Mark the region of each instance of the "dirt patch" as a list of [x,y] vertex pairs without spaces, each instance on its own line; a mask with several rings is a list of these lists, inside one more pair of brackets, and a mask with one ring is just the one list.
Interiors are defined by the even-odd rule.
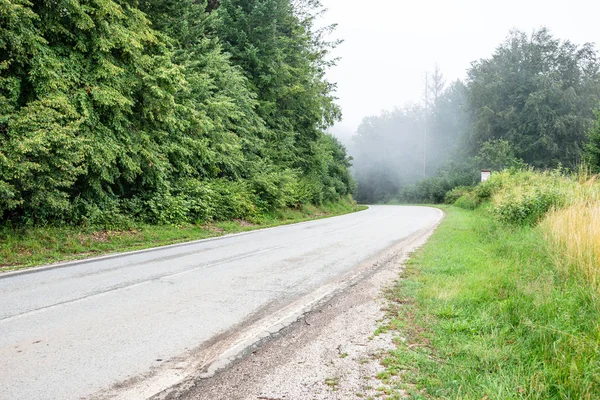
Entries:
[[100,232],[95,232],[88,235],[89,239],[90,239],[95,242],[99,242],[103,243],[104,242],[108,242],[111,236],[110,236],[109,232],[105,231],[98,231]]

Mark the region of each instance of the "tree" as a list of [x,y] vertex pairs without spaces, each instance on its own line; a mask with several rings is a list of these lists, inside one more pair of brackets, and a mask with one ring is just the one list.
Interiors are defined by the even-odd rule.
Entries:
[[[208,13],[208,3],[194,0],[147,0],[140,6],[155,26],[173,42],[173,61],[183,68],[188,88],[177,94],[180,121],[186,121],[184,143],[179,154],[174,154],[172,159],[179,164],[177,170],[203,178],[225,178],[234,179],[250,176],[255,168],[253,164],[262,145],[258,137],[264,133],[264,122],[256,112],[257,103],[254,94],[248,87],[248,81],[240,70],[231,63],[228,55],[223,52],[220,40],[213,34],[217,16]],[[187,159],[194,160],[193,164],[187,165]]]
[[597,113],[598,119],[591,130],[588,133],[588,142],[585,147],[586,153],[586,160],[595,173],[600,173],[600,113]]
[[262,156],[269,159],[282,168],[298,171],[314,189],[314,200],[320,197],[319,188],[325,183],[314,184],[315,177],[320,177],[318,156],[316,149],[325,129],[339,119],[340,110],[334,101],[333,91],[336,87],[325,79],[325,71],[334,61],[328,59],[329,50],[337,44],[328,42],[325,38],[326,30],[314,30],[314,18],[320,11],[320,2],[312,0],[292,2],[288,0],[222,0],[218,12],[217,34],[221,39],[225,50],[230,53],[232,62],[242,69],[257,97],[258,105],[257,112],[265,122],[268,134],[263,136],[266,146]]
[[501,139],[484,142],[482,145],[478,155],[474,159],[480,168],[493,169],[491,170],[500,171],[509,168],[521,168],[526,165],[514,155],[514,150],[510,142]]
[[476,155],[482,143],[492,140],[502,139],[510,141],[516,156],[535,167],[552,167],[560,164],[571,166],[580,161],[585,140],[585,133],[593,122],[593,112],[600,100],[600,80],[598,56],[592,44],[580,46],[553,38],[549,31],[544,28],[535,32],[529,37],[520,31],[512,32],[508,38],[496,51],[492,57],[475,62],[468,73],[469,104],[474,116],[474,127],[466,141],[471,155]]
[[436,63],[433,73],[429,75],[427,86],[426,90],[428,91],[428,102],[427,107],[430,109],[435,109],[437,103],[441,97],[444,92],[446,82],[440,69]]
[[349,160],[342,145],[322,132],[340,114],[330,90],[334,87],[324,79],[327,53],[323,36],[312,28],[318,1],[258,0],[251,2],[227,0],[156,0],[9,0],[0,3],[0,220],[18,223],[109,223],[114,220],[141,220],[158,223],[176,223],[247,217],[261,211],[308,202],[334,201],[350,192],[353,184],[348,174]]
[[19,209],[18,214],[32,220],[41,220],[68,215],[70,202],[76,197],[99,203],[116,191],[150,190],[165,181],[170,169],[168,161],[161,155],[167,134],[176,126],[174,96],[181,87],[183,77],[180,71],[172,62],[170,51],[157,35],[142,12],[126,3],[104,0],[91,2],[54,0],[37,2],[1,3],[2,27],[0,45],[3,49],[0,58],[3,85],[0,104],[4,104],[0,124],[4,136],[0,148],[3,155],[0,172],[6,198],[0,201],[3,212]]

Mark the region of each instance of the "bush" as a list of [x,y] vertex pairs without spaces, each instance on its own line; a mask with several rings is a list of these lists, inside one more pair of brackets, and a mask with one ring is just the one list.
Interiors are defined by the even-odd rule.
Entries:
[[309,194],[301,189],[298,174],[290,170],[284,170],[275,172],[264,172],[253,177],[251,181],[252,192],[256,195],[259,208],[264,211],[272,211],[279,208],[292,207],[297,207],[308,200],[306,197]]
[[86,200],[78,199],[74,202],[72,211],[73,219],[71,223],[87,227],[94,227],[106,230],[125,230],[133,228],[135,224],[134,218],[125,206],[115,198],[105,197],[101,203],[94,203]]
[[248,219],[256,216],[258,199],[251,191],[247,182],[241,181],[230,181],[226,179],[219,179],[203,181],[196,179],[187,179],[178,183],[173,191],[166,191],[156,194],[144,202],[140,208],[144,211],[139,219],[155,224],[161,224],[180,225],[188,223],[202,223],[219,220]]
[[568,193],[573,193],[577,184],[572,178],[564,175],[561,169],[543,172],[536,172],[531,169],[516,170],[512,169],[493,174],[488,181],[478,187],[475,191],[479,198],[483,200],[491,198],[493,207],[492,209],[498,220],[505,223],[521,225],[526,224],[532,225],[537,223],[550,209],[563,206],[568,201]]
[[465,209],[473,210],[477,208],[480,204],[479,200],[475,194],[471,192],[468,192],[463,195],[456,200],[454,204],[456,206]]
[[157,194],[148,200],[147,204],[148,208],[147,212],[148,218],[151,223],[164,225],[168,224],[175,225],[180,225],[189,222],[190,202],[185,196],[175,196],[170,193],[170,190]]
[[484,201],[490,199],[498,187],[497,186],[494,180],[489,180],[484,182],[483,182],[475,187],[473,191],[474,193],[480,201]]
[[495,198],[493,211],[501,222],[513,224],[536,224],[551,208],[559,206],[564,203],[564,194],[558,188],[530,187],[526,188],[518,186],[508,190],[501,196]]
[[[451,164],[445,168],[439,170],[436,176],[427,178],[413,185],[406,186],[399,191],[397,197],[399,201],[409,203],[432,203],[437,204],[445,202],[447,193],[456,188],[473,186],[477,183],[479,175],[478,170],[470,165],[457,165]],[[460,197],[457,192],[455,198]]]
[[455,204],[455,203],[458,199],[471,192],[474,189],[471,187],[463,186],[459,186],[455,188],[454,188],[447,192],[444,198],[444,203],[447,204]]

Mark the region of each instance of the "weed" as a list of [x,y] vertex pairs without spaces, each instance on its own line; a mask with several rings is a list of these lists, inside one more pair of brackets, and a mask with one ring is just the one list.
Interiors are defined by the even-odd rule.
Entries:
[[337,391],[339,387],[339,377],[334,377],[332,378],[326,378],[324,382],[327,386],[329,386],[332,390]]

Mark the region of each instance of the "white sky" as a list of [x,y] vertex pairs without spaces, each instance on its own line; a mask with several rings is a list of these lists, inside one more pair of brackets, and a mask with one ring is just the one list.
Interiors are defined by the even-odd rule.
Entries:
[[364,116],[377,115],[381,111],[421,100],[424,87],[424,74],[438,64],[448,82],[465,76],[471,62],[491,55],[496,47],[505,39],[511,29],[517,28],[529,33],[542,26],[547,26],[555,37],[579,44],[586,42],[600,42],[600,1],[596,0],[506,0],[493,2],[469,0],[322,0],[328,11],[325,17],[327,23],[338,22],[338,28],[334,36],[345,41],[335,52],[343,59],[328,74],[329,80],[338,83],[338,103],[343,107],[344,119],[332,131],[342,138],[352,135]]

